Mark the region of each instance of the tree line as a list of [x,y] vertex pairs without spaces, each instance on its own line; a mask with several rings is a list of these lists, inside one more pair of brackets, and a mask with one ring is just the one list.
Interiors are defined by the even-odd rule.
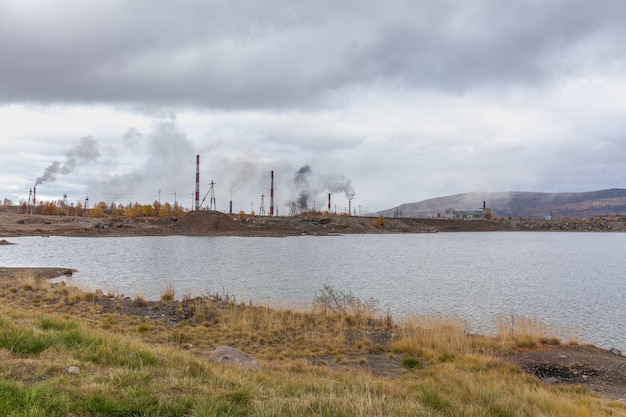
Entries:
[[122,217],[131,218],[148,217],[171,218],[181,218],[187,210],[176,202],[173,205],[168,202],[162,203],[155,201],[151,204],[132,203],[124,204],[109,203],[102,201],[96,204],[92,207],[86,207],[80,202],[67,204],[62,200],[57,201],[41,201],[35,206],[29,205],[24,201],[20,206],[20,213],[25,214],[60,215],[79,217]]

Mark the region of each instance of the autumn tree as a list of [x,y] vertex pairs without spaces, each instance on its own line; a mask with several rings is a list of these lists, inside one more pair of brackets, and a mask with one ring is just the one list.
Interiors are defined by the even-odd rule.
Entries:
[[172,208],[171,203],[167,202],[161,206],[158,214],[160,218],[167,218],[172,217]]
[[55,203],[50,201],[46,201],[48,202],[41,202],[40,204],[40,208],[39,213],[45,215],[56,215],[57,213],[57,207]]
[[184,211],[180,205],[179,206],[178,202],[175,202],[173,208],[172,216],[175,218],[180,218],[184,215]]

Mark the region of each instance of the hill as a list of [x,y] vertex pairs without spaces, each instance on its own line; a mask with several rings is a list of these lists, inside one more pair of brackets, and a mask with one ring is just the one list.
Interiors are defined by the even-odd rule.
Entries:
[[598,191],[575,193],[506,192],[474,192],[436,198],[413,203],[407,203],[376,213],[389,217],[399,214],[403,217],[413,216],[418,217],[445,216],[446,209],[473,209],[482,208],[484,203],[495,217],[514,218],[543,218],[548,215],[557,218],[587,218],[602,216],[624,215],[626,211],[626,189],[610,189]]

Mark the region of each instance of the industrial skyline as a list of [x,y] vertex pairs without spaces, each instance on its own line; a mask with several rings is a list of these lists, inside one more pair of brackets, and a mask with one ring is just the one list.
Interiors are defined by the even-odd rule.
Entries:
[[308,179],[312,189],[327,178],[347,177],[358,194],[352,202],[371,212],[436,197],[475,191],[577,192],[625,187],[626,174],[622,168],[625,151],[626,29],[620,17],[626,15],[626,2],[615,0],[596,2],[549,0],[538,2],[395,0],[384,3],[342,2],[286,3],[280,0],[251,4],[191,0],[180,5],[161,0],[113,1],[87,6],[76,0],[46,3],[27,1],[2,3],[0,38],[0,114],[0,198],[25,202],[35,182],[41,199],[95,200],[150,203],[158,198],[196,204],[189,159],[198,154],[203,158],[202,178],[215,181],[217,205],[240,201],[247,207],[268,191],[267,174],[276,171],[277,207],[283,208],[291,195],[299,196],[292,175],[308,164],[317,175]]

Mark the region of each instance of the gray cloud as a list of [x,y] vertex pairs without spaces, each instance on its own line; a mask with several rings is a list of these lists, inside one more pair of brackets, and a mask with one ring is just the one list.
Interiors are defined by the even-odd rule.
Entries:
[[623,67],[625,29],[620,18],[626,14],[626,2],[606,0],[599,4],[580,1],[506,2],[491,0],[467,2],[447,1],[341,2],[292,3],[281,0],[256,5],[246,2],[188,1],[180,4],[146,1],[129,2],[118,1],[87,8],[78,2],[68,1],[65,8],[33,9],[17,5],[0,5],[0,52],[4,58],[0,64],[0,82],[0,96],[4,102],[127,103],[143,106],[179,105],[230,108],[272,108],[319,105],[321,99],[342,89],[363,88],[379,84],[407,88],[458,91],[504,84],[531,85],[547,82],[564,73],[581,73],[610,60]]

